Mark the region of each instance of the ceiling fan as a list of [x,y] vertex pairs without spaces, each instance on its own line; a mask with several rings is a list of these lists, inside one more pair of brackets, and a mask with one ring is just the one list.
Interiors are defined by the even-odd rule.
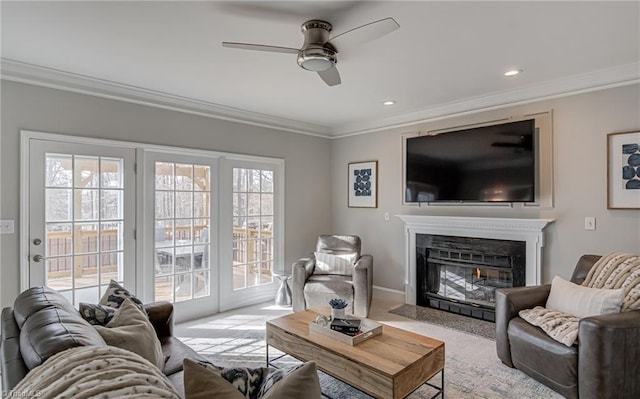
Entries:
[[331,36],[332,26],[329,22],[321,20],[310,20],[303,23],[300,30],[304,36],[304,43],[300,49],[276,46],[255,44],[231,42],[222,42],[222,47],[292,54],[297,54],[297,62],[299,66],[306,70],[317,72],[324,82],[331,87],[341,83],[340,75],[336,67],[338,50],[344,46],[354,45],[373,40],[385,35],[399,28],[399,24],[390,16],[352,29],[337,35]]

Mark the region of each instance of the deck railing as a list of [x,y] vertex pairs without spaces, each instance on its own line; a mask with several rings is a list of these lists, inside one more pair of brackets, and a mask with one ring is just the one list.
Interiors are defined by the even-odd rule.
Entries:
[[[75,229],[76,243],[73,249],[72,232],[68,231],[47,232],[47,265],[49,273],[67,272],[73,269],[74,259],[71,255],[75,255],[75,264],[82,269],[91,269],[98,267],[98,248],[101,252],[99,265],[103,268],[108,267],[117,267],[119,254],[118,249],[118,229],[102,230],[100,234],[100,243],[98,239],[98,232],[94,230],[87,230]],[[233,228],[233,264],[254,264],[262,260],[261,268],[267,268],[268,263],[273,260],[273,239],[271,231],[254,228]],[[175,240],[189,240],[191,236],[191,227],[177,227],[175,231]],[[155,238],[169,241],[172,237],[172,229],[168,228],[158,231],[165,236]],[[207,226],[193,226],[193,237],[201,237],[202,231]]]

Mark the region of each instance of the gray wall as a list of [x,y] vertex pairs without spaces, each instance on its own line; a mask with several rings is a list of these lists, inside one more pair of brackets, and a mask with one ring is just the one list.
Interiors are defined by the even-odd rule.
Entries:
[[[374,256],[374,285],[404,291],[404,252],[405,240],[403,223],[392,215],[401,214],[528,218],[552,218],[556,221],[546,229],[546,243],[543,260],[543,281],[549,282],[556,274],[568,279],[579,256],[585,253],[602,254],[616,250],[640,253],[640,210],[607,210],[606,195],[606,134],[612,132],[640,130],[640,85],[633,85],[498,110],[420,124],[409,128],[395,129],[340,139],[332,141],[332,216],[334,232],[357,234],[362,238],[364,252]],[[512,208],[480,206],[441,206],[419,207],[402,205],[402,134],[458,126],[468,123],[476,123],[516,115],[548,111],[553,109],[554,185],[555,206],[551,209],[526,209],[519,206]],[[348,162],[378,160],[378,175],[379,196],[377,209],[347,208],[347,166]],[[584,216],[595,216],[597,230],[584,231]],[[384,221],[384,212],[391,214],[390,221]]]
[[[404,290],[404,233],[402,223],[394,214],[420,214],[462,216],[552,218],[556,220],[547,230],[547,239],[544,251],[543,279],[548,282],[556,274],[568,278],[578,257],[584,253],[604,253],[614,250],[640,252],[640,211],[606,210],[606,132],[640,130],[640,84],[421,124],[410,128],[394,129],[359,136],[330,140],[252,126],[16,83],[2,81],[1,101],[0,180],[0,218],[19,220],[19,129],[230,152],[284,158],[286,170],[285,261],[286,266],[313,248],[318,234],[330,232],[361,235],[365,253],[373,253],[375,271],[374,284],[396,290]],[[536,209],[452,206],[424,207],[402,206],[402,134],[422,130],[432,130],[504,117],[553,110],[555,205],[553,209]],[[377,209],[347,208],[347,162],[379,160],[379,203]],[[0,306],[10,305],[19,291],[18,239],[20,227],[16,224],[15,235],[0,235]],[[597,217],[597,231],[584,231],[584,216]],[[390,221],[384,221],[384,212],[390,212]]]
[[292,262],[313,249],[318,235],[330,231],[331,193],[330,170],[330,140],[176,112],[12,82],[1,81],[1,109],[2,113],[0,151],[0,218],[16,220],[16,232],[12,235],[0,235],[0,306],[10,305],[19,291],[19,217],[20,205],[19,189],[20,129],[27,130],[183,147],[274,157],[285,159],[285,265],[289,266]]

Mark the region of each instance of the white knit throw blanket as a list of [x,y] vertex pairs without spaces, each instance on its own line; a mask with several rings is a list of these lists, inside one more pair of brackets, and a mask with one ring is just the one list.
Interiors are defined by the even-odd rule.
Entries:
[[[640,255],[636,255],[618,252],[614,252],[600,258],[592,267],[582,285],[587,287],[613,289],[625,288],[625,296],[621,307],[621,311],[640,309]],[[532,309],[521,310],[518,315],[531,324],[539,327],[552,338],[568,346],[572,346],[578,337],[579,321],[577,317],[538,306]]]
[[9,393],[8,397],[37,397],[41,399],[60,399],[119,398],[164,398],[179,399],[179,395],[168,379],[157,367],[138,355],[129,351],[113,347],[84,346],[69,349],[59,353],[46,360],[43,364],[31,370],[23,380]]
[[636,255],[618,252],[614,252],[604,256],[596,262],[589,272],[585,280],[582,285],[588,287],[613,289],[624,288],[625,294],[621,310],[624,311],[640,309],[640,255]]

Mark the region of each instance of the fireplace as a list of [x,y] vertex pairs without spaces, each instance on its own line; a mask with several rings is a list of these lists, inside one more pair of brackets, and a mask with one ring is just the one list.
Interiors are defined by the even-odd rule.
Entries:
[[[542,284],[543,264],[542,260],[546,226],[554,221],[550,219],[485,218],[479,217],[461,217],[418,215],[396,215],[405,223],[405,285],[404,289],[405,303],[416,305],[418,294],[418,252],[417,237],[422,234],[439,236],[477,238],[512,241],[522,242],[525,246],[525,258],[524,285],[530,286]],[[486,270],[500,271],[493,266],[484,265],[470,269],[472,273],[477,273],[476,269],[480,269],[480,279],[487,275]],[[456,304],[450,301],[450,308]],[[468,255],[460,255],[463,259]],[[476,285],[479,281],[472,280]],[[518,278],[511,276],[514,281]]]
[[446,236],[425,234],[416,234],[416,251],[417,305],[430,307],[490,321],[495,321],[495,289],[525,286],[526,250],[526,243],[522,241]]

